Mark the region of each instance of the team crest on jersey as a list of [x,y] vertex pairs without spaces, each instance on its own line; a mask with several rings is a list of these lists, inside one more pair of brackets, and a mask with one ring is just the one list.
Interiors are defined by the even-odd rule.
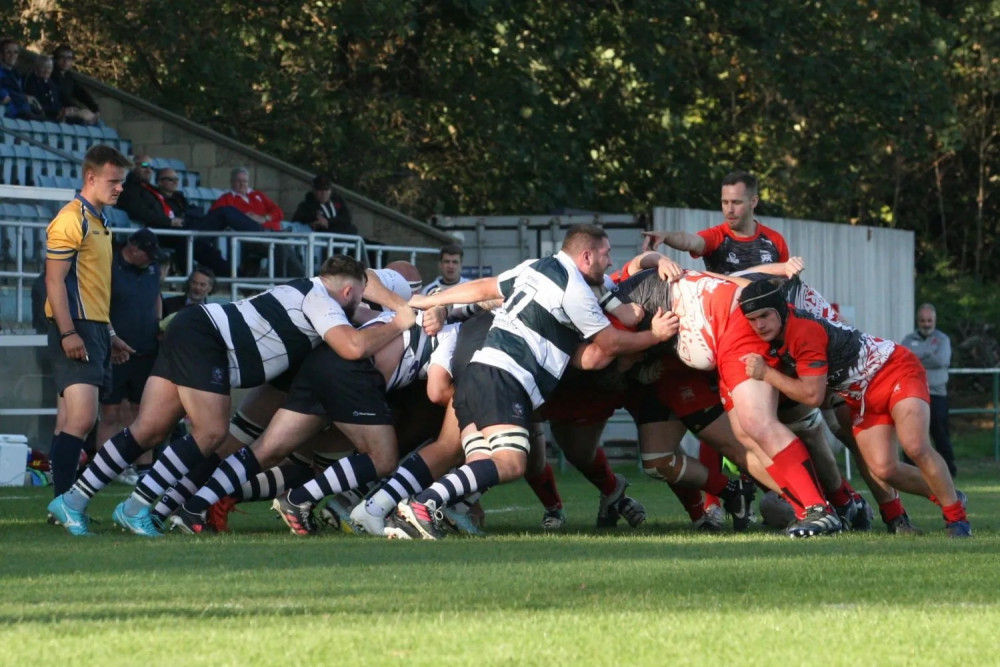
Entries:
[[694,400],[695,394],[692,388],[688,387],[683,387],[680,391],[680,397],[682,401],[689,401]]
[[726,261],[731,264],[739,264],[739,260],[737,256],[734,252],[730,251],[728,254]]
[[774,262],[772,254],[768,251],[761,251],[761,263],[770,263]]
[[218,367],[213,367],[211,373],[211,383],[217,385],[222,385],[223,383],[224,373],[223,369]]
[[523,419],[525,414],[525,410],[523,405],[519,402],[514,402],[511,406],[512,415],[518,419]]

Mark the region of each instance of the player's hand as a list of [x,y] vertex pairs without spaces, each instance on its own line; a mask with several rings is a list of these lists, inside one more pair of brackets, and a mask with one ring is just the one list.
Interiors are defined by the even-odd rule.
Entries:
[[785,264],[785,276],[788,278],[793,278],[805,269],[804,260],[800,257],[791,257]]
[[666,257],[661,257],[658,261],[658,265],[657,269],[660,279],[666,281],[674,281],[680,278],[684,271],[676,262]]
[[646,231],[642,232],[643,240],[642,252],[655,250],[664,240],[666,233],[662,232],[651,232]]
[[651,331],[658,340],[665,341],[676,334],[679,328],[679,319],[677,315],[671,311],[664,312],[662,308],[658,308],[651,322]]
[[393,322],[400,331],[404,331],[412,327],[416,321],[416,311],[409,307],[403,307],[395,313],[397,314],[393,318]]
[[427,336],[435,336],[443,327],[447,323],[448,308],[443,306],[439,306],[430,308],[424,311],[424,315],[422,321],[422,326]]
[[768,367],[764,359],[760,354],[752,353],[745,356],[743,360],[746,366],[745,368],[747,377],[757,380],[763,380]]
[[415,294],[411,296],[408,304],[411,307],[420,310],[425,310],[434,307],[433,299],[428,295]]
[[89,362],[89,356],[82,338],[77,333],[72,334],[61,339],[61,346],[68,359],[74,359],[86,362]]
[[135,350],[128,345],[124,340],[117,336],[113,336],[111,339],[111,360],[113,364],[120,364],[128,361],[131,355],[135,353]]

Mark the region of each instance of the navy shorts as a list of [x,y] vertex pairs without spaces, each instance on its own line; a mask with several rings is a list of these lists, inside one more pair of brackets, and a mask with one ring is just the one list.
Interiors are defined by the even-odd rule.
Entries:
[[112,366],[112,387],[109,393],[101,398],[101,403],[108,405],[119,405],[124,399],[134,404],[139,404],[145,384],[151,373],[156,357],[155,352],[142,355],[132,355],[125,363]]
[[73,328],[84,342],[89,360],[85,361],[68,358],[63,350],[60,332],[54,321],[50,321],[47,342],[53,369],[54,382],[58,395],[62,396],[65,389],[75,384],[86,384],[98,387],[100,396],[106,395],[112,388],[111,349],[107,323],[85,320],[73,320]]
[[177,385],[207,392],[228,395],[230,391],[229,360],[226,346],[207,313],[200,307],[189,307],[177,312],[168,326],[161,342],[159,353],[149,375],[162,377]]
[[533,409],[529,394],[513,375],[495,367],[480,363],[470,363],[464,370],[461,380],[457,385],[453,404],[461,430],[474,423],[479,430],[490,426],[507,424],[518,425],[530,431]]
[[384,377],[375,367],[370,358],[351,361],[343,359],[326,344],[321,344],[306,357],[291,385],[283,408],[298,413],[325,417],[334,422],[364,425],[390,425],[394,422],[386,397],[386,385]]

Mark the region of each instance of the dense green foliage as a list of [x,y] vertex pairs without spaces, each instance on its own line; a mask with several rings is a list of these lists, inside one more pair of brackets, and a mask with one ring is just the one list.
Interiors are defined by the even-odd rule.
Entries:
[[995,466],[959,462],[976,535],[970,540],[947,540],[937,506],[909,496],[903,501],[925,536],[889,536],[878,519],[874,533],[797,541],[756,529],[743,535],[695,533],[667,486],[627,470],[633,481],[630,493],[647,504],[651,517],[646,528],[594,532],[598,492],[575,471],[558,475],[570,522],[564,535],[542,535],[541,508],[523,482],[497,487],[484,497],[490,536],[484,539],[448,538],[441,542],[397,542],[325,533],[309,540],[292,536],[261,502],[232,517],[232,535],[196,537],[170,534],[154,542],[118,532],[107,518],[128,487],[113,485],[94,499],[93,516],[104,520],[92,538],[72,538],[44,522],[48,489],[0,489],[0,585],[0,637],[6,665],[222,665],[327,664],[380,665],[699,665],[739,663],[749,665],[978,665],[996,662],[998,516],[1000,501]]
[[750,0],[737,6],[712,0],[633,0],[554,3],[535,0],[282,0],[254,5],[234,1],[140,0],[124,5],[104,0],[18,0],[9,29],[39,49],[67,40],[77,48],[81,70],[305,168],[332,168],[343,185],[417,216],[534,213],[570,208],[619,212],[644,210],[653,205],[715,208],[718,178],[734,167],[750,169],[763,177],[763,214],[912,229],[917,233],[920,276],[968,276],[974,293],[998,272],[998,206],[993,193],[1000,162],[996,142],[1000,3],[995,0],[831,0],[820,2]]

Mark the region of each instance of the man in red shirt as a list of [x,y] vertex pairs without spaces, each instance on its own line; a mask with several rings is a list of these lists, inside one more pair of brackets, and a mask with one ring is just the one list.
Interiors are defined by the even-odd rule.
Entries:
[[[227,206],[232,206],[260,224],[266,231],[282,231],[283,211],[276,203],[261,191],[250,188],[248,169],[239,166],[231,171],[231,190],[220,196],[212,205],[210,211]],[[275,246],[275,264],[286,267],[283,275],[287,277],[304,277],[304,268],[300,260],[290,246],[279,245]]]
[[743,358],[747,377],[766,382],[786,396],[808,405],[820,405],[829,389],[844,397],[851,410],[854,434],[863,457],[874,474],[901,489],[911,485],[898,461],[893,442],[893,429],[904,450],[921,471],[932,500],[940,505],[951,537],[971,537],[971,529],[966,515],[964,499],[956,491],[944,461],[931,445],[929,437],[929,397],[925,370],[910,350],[843,325],[817,318],[789,306],[780,284],[775,281],[761,280],[746,286],[739,297],[740,307],[754,333],[769,346],[767,357],[753,352]]
[[753,175],[742,171],[733,171],[722,180],[721,206],[725,222],[695,234],[681,231],[659,232],[645,232],[648,249],[654,249],[661,243],[682,251],[688,251],[692,257],[703,257],[707,270],[715,273],[728,274],[757,265],[788,261],[789,253],[785,240],[780,233],[763,225],[754,218],[755,207],[759,201],[757,180]]

